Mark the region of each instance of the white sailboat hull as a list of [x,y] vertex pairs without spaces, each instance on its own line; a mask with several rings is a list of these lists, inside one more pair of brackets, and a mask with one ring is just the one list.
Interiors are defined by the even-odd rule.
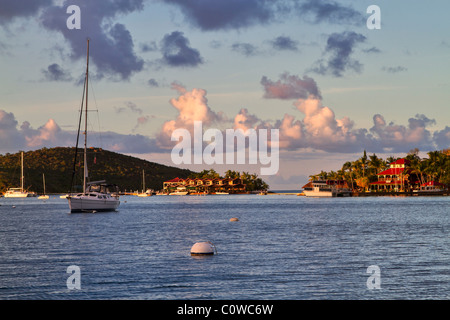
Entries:
[[75,196],[71,196],[67,197],[69,204],[70,209],[72,213],[79,212],[95,212],[114,211],[120,206],[120,202],[116,197],[106,196],[106,199],[102,197],[102,195],[96,197],[87,195],[77,195]]
[[306,197],[336,197],[336,193],[331,191],[325,191],[317,190],[305,191],[304,189],[303,193],[304,193]]
[[26,192],[14,192],[8,193],[8,192],[4,194],[5,199],[6,198],[22,198],[31,197],[35,197],[35,194]]
[[37,195],[33,192],[31,192],[23,191],[22,188],[9,188],[4,195],[5,198],[19,198],[34,197]]

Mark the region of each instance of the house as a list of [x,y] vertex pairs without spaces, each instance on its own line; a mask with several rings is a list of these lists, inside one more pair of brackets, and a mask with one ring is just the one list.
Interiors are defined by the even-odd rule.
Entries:
[[372,182],[370,183],[370,187],[371,191],[396,191],[394,192],[403,191],[408,188],[409,188],[410,184],[409,179],[411,171],[408,167],[411,161],[402,158],[395,161],[391,163],[389,168],[377,174],[378,178],[378,181]]

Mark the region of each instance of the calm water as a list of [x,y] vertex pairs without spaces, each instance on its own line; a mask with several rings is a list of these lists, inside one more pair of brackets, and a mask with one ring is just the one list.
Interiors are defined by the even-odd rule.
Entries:
[[[35,199],[0,199],[0,299],[303,299],[450,299],[450,197],[398,197],[314,199],[289,195],[245,195],[225,196],[155,196],[147,198],[122,197],[119,212],[90,214],[69,214],[67,200],[53,197],[46,201]],[[219,254],[210,257],[196,258],[190,256],[190,249],[194,242],[209,240],[215,244]],[[71,274],[65,273],[70,265],[79,266],[81,273],[81,290],[69,290],[65,282]],[[380,269],[381,289],[369,290],[367,267],[377,265]],[[229,222],[231,217],[238,217],[240,222]]]

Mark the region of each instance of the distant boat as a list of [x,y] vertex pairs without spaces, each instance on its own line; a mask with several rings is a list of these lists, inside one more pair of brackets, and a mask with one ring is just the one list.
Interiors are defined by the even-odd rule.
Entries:
[[21,198],[32,197],[36,197],[36,194],[33,192],[29,192],[24,190],[24,171],[23,173],[24,163],[23,165],[24,159],[23,152],[21,152],[21,179],[20,177],[21,183],[21,187],[19,188],[10,188],[5,192],[4,197],[11,198]]
[[343,181],[337,180],[315,180],[303,186],[303,194],[307,197],[343,197],[351,195],[351,190],[345,187]]
[[[88,100],[88,89],[89,67],[89,38],[87,41],[87,62],[85,84],[83,94],[85,93],[85,119],[84,142],[84,159],[83,182],[83,192],[74,195],[70,194],[67,198],[71,212],[88,212],[111,211],[115,211],[118,207],[120,203],[117,193],[113,194],[110,191],[111,186],[106,184],[105,181],[88,182],[87,153],[87,138],[88,134],[87,130]],[[80,132],[81,123],[83,108],[83,104],[81,109],[79,126],[77,140],[77,144],[74,151],[77,153],[78,145],[78,139]],[[74,164],[74,168],[76,164],[76,157],[75,155]]]
[[153,191],[150,189],[148,189],[148,190],[144,192],[145,188],[145,172],[143,169],[143,187],[142,192],[137,194],[138,197],[145,197],[152,196]]
[[216,195],[227,195],[230,193],[226,192],[215,192]]
[[420,185],[420,188],[417,190],[413,190],[413,192],[418,193],[416,192],[423,194],[428,194],[439,193],[444,192],[445,185],[441,183],[434,181],[430,181]]
[[46,195],[45,188],[45,176],[43,173],[43,185],[44,191],[43,195],[39,196],[38,199],[49,199],[49,197],[50,196]]
[[176,191],[169,193],[169,195],[187,195],[189,192],[183,187],[178,187]]

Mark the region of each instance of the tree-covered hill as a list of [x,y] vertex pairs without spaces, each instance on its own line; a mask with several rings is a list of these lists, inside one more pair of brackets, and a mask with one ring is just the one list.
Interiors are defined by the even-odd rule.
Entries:
[[[163,165],[98,148],[89,148],[88,153],[88,168],[91,181],[105,180],[109,183],[118,185],[121,191],[128,191],[141,190],[143,170],[145,171],[145,187],[157,190],[162,189],[163,182],[177,177],[187,178],[193,171]],[[64,193],[69,192],[74,164],[75,148],[58,147],[49,149],[45,148],[39,150],[24,152],[24,167],[25,189],[39,193],[43,193],[43,174],[45,174],[46,188],[46,193]],[[4,192],[8,187],[20,187],[20,165],[21,153],[0,155],[0,192]],[[74,184],[82,185],[82,149],[78,149],[76,172],[76,180]]]

